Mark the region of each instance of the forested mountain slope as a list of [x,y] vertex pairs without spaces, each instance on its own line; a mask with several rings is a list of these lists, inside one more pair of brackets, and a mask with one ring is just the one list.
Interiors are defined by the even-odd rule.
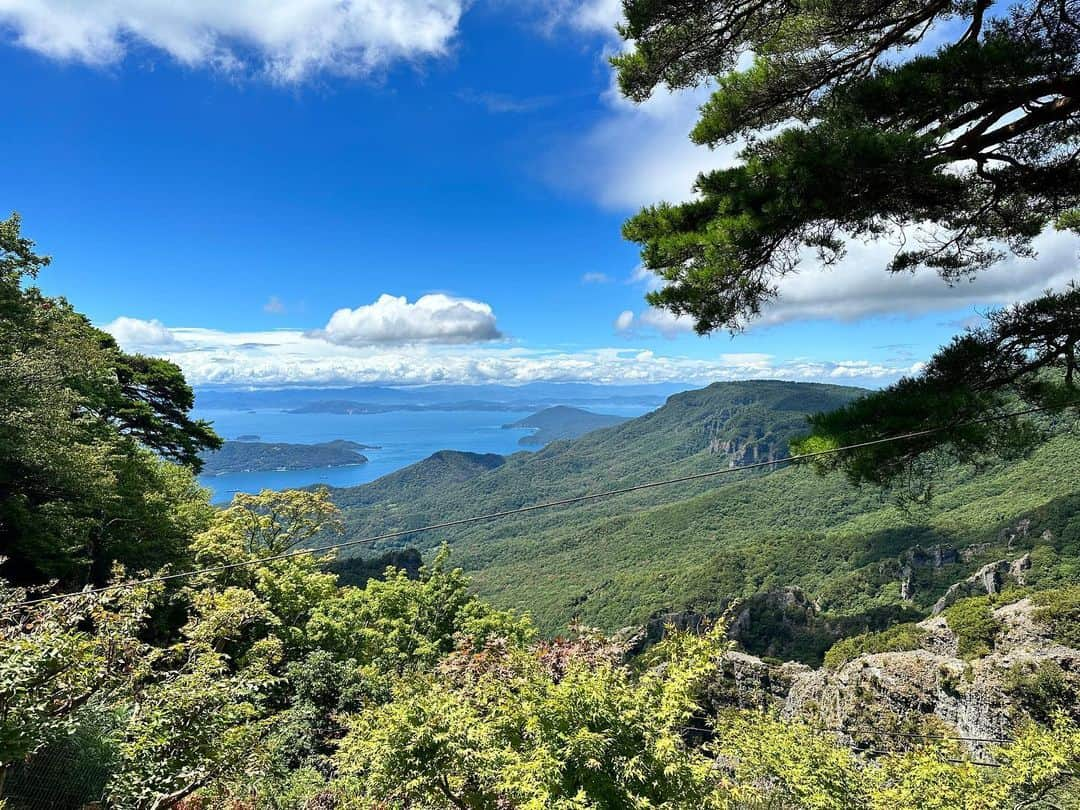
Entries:
[[531,428],[536,432],[520,438],[519,445],[545,445],[558,439],[574,439],[592,431],[616,425],[628,420],[626,417],[597,413],[569,406],[560,405],[547,408],[521,420],[505,425],[504,428]]
[[[820,476],[805,467],[724,477],[405,539],[422,549],[450,540],[456,562],[470,572],[479,591],[498,605],[528,610],[544,630],[556,633],[575,617],[611,630],[667,612],[717,612],[734,598],[794,585],[806,591],[821,621],[854,632],[881,627],[907,607],[924,611],[953,583],[1000,556],[1033,549],[1032,581],[1053,582],[1076,575],[1080,540],[1080,438],[1065,430],[1028,456],[979,471],[953,466],[937,470],[930,503],[899,506],[895,496],[870,487],[853,488],[839,474]],[[787,440],[805,429],[805,414],[838,406],[861,393],[861,389],[768,381],[719,384],[672,397],[664,407],[638,419],[567,442],[557,442],[535,455],[515,454],[499,467],[449,481],[425,473],[422,486],[396,487],[388,479],[334,493],[352,537],[534,503],[602,489],[787,455]],[[910,599],[901,600],[901,583]]]

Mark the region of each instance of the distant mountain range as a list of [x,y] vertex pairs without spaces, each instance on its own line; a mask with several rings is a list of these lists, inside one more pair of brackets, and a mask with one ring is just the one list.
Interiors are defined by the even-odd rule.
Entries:
[[616,425],[626,421],[628,417],[600,414],[569,406],[555,406],[543,410],[523,419],[503,426],[508,429],[518,429],[525,428],[534,429],[535,432],[521,438],[518,443],[525,446],[547,445],[553,441],[577,438],[591,431]]
[[359,451],[379,448],[345,440],[338,440],[314,444],[270,443],[250,440],[247,436],[235,441],[226,441],[220,450],[203,454],[204,467],[203,475],[218,475],[227,473],[306,469],[345,466],[367,463],[368,459]]
[[462,405],[486,404],[490,410],[536,410],[558,404],[587,406],[605,402],[657,406],[668,396],[691,387],[687,384],[601,385],[577,383],[533,383],[519,386],[491,385],[438,385],[405,387],[365,386],[325,388],[246,389],[216,386],[199,387],[196,391],[196,407],[201,409],[243,410],[258,409],[294,410],[320,403],[357,403],[368,409],[402,410],[404,406],[422,408],[461,409]]
[[521,409],[522,405],[508,402],[468,401],[458,401],[438,402],[422,404],[418,403],[375,403],[346,400],[320,400],[289,409],[288,413],[301,414],[340,414],[349,415],[372,414],[406,411],[418,412],[427,411],[516,411]]
[[[750,602],[739,636],[751,652],[816,662],[836,638],[925,615],[951,586],[989,565],[1030,552],[1032,565],[1025,575],[1029,587],[1048,587],[1074,578],[1080,559],[1080,436],[1060,431],[1028,456],[975,469],[946,463],[935,472],[931,502],[899,504],[893,494],[851,486],[841,474],[819,475],[804,466],[728,476],[407,537],[377,550],[412,545],[427,553],[443,541],[452,543],[454,564],[467,570],[480,593],[500,606],[528,611],[545,632],[559,633],[575,618],[607,630],[719,614],[737,600],[775,593],[780,595]],[[787,456],[790,438],[807,431],[806,415],[838,407],[865,393],[861,388],[757,380],[716,385],[675,395],[653,413],[536,451],[504,457],[445,452],[369,484],[332,491],[347,523],[347,537],[356,538],[640,483]],[[789,609],[791,587],[808,608]]]

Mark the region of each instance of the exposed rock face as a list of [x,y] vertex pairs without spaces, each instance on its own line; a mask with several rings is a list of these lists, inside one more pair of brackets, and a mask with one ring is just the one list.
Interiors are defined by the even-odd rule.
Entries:
[[1020,558],[1016,560],[1010,565],[1009,572],[1009,576],[1015,580],[1019,586],[1023,586],[1027,584],[1027,572],[1032,568],[1032,559],[1030,553],[1026,553]]
[[724,656],[720,666],[722,675],[711,683],[705,700],[713,706],[736,706],[740,708],[750,708],[763,709],[784,701],[798,679],[813,673],[811,667],[790,661],[780,665],[771,665],[754,656],[736,651],[729,651]]
[[1009,579],[1020,585],[1026,584],[1026,573],[1032,565],[1030,554],[1026,554],[1011,562],[1004,559],[986,564],[966,579],[952,585],[934,605],[931,613],[936,616],[949,606],[959,600],[970,596],[988,594],[998,594]]
[[914,599],[916,591],[916,569],[930,568],[936,571],[959,562],[962,558],[967,559],[964,555],[967,550],[959,552],[950,545],[936,544],[927,548],[918,545],[906,551],[899,557],[900,569],[900,595],[903,600],[910,601]]
[[[711,706],[778,707],[784,717],[810,719],[834,729],[849,729],[852,735],[869,725],[883,729],[891,721],[915,716],[932,717],[966,738],[1007,738],[1017,718],[1023,715],[1023,708],[1010,687],[1010,678],[1017,672],[1031,672],[1043,662],[1055,662],[1075,686],[1080,689],[1080,651],[1057,643],[1048,634],[1048,629],[1033,619],[1031,601],[1026,599],[994,610],[1001,627],[991,654],[969,662],[957,655],[957,639],[941,616],[922,621],[919,626],[926,632],[918,650],[864,655],[834,670],[810,668],[799,664],[772,665],[743,653],[727,653],[721,663],[721,674],[707,692]],[[975,742],[971,748],[986,751],[992,744]]]

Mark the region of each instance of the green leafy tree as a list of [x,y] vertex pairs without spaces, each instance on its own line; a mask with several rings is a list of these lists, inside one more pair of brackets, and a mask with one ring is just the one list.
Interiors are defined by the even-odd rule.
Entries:
[[[204,492],[197,487],[191,474],[199,469],[198,451],[221,444],[207,423],[189,418],[194,396],[174,363],[122,352],[109,334],[97,329],[63,299],[45,296],[32,283],[50,259],[34,252],[34,243],[22,236],[18,214],[0,222],[0,550],[10,558],[4,573],[13,581],[27,583],[58,576],[68,586],[106,579],[113,561],[139,566],[170,563],[210,515]],[[187,471],[170,466],[167,461],[178,461]]]
[[26,606],[20,604],[40,594],[11,586],[0,580],[0,801],[6,774],[13,765],[29,761],[46,746],[76,731],[82,710],[92,704],[106,706],[130,692],[132,685],[145,675],[157,654],[140,639],[155,594],[161,586],[141,586]]
[[[782,2],[771,0],[624,0],[625,22],[620,31],[633,47],[613,59],[623,94],[642,101],[661,86],[677,89],[712,82],[715,88],[690,136],[695,143],[711,147],[743,140],[740,164],[699,175],[691,202],[650,206],[625,223],[624,235],[642,246],[642,262],[666,283],[648,296],[651,304],[694,318],[699,333],[742,328],[777,294],[777,282],[814,255],[823,266],[839,261],[847,238],[878,240],[908,234],[886,269],[895,273],[930,267],[951,283],[989,267],[1009,254],[1032,255],[1032,240],[1050,226],[1077,230],[1080,180],[1080,1],[1031,0],[1004,8],[992,0],[855,0],[851,2]],[[966,334],[940,353],[922,374],[814,425],[816,434],[835,444],[858,440],[871,426],[881,434],[961,422],[1000,409],[1009,394],[1057,407],[1080,396],[1075,375],[1080,364],[1080,292],[1073,288],[994,315],[986,327]],[[887,447],[863,455],[852,469],[856,478],[887,480],[911,458],[955,439],[963,450],[993,451],[1001,436],[985,426],[929,435],[905,448],[898,464]],[[1065,394],[1038,373],[1046,368],[1063,369]]]
[[111,800],[117,807],[156,810],[171,807],[200,789],[212,796],[229,795],[237,779],[248,778],[259,771],[265,742],[273,727],[274,713],[268,709],[270,695],[278,680],[273,671],[281,659],[281,642],[271,633],[246,646],[240,658],[234,658],[219,649],[249,631],[250,626],[273,626],[273,617],[250,592],[231,588],[219,593],[207,593],[196,600],[195,614],[184,631],[185,641],[174,649],[161,675],[137,691],[125,729],[118,772],[107,788]]
[[[324,491],[266,491],[258,495],[239,495],[227,509],[216,512],[209,526],[191,542],[195,562],[205,567],[236,563],[237,569],[202,574],[182,593],[188,618],[177,643],[161,653],[160,663],[132,695],[117,774],[108,787],[116,806],[155,810],[174,806],[194,793],[214,804],[240,796],[259,786],[270,796],[280,787],[273,774],[287,779],[280,765],[286,750],[280,745],[302,710],[289,683],[290,671],[312,688],[302,665],[309,650],[305,629],[313,611],[323,602],[339,597],[335,575],[318,570],[325,559],[310,553],[282,559],[266,559],[289,550],[333,525],[337,513]],[[329,718],[307,717],[313,725]]]
[[337,759],[340,776],[337,787],[345,807],[569,808],[722,807],[709,757],[686,742],[685,728],[698,708],[696,699],[726,644],[721,626],[702,636],[672,634],[656,652],[656,667],[639,675],[621,662],[622,648],[589,633],[578,639],[526,646],[519,639],[491,637],[482,644],[468,643],[444,659],[434,672],[418,672],[398,680],[391,701],[354,717]]

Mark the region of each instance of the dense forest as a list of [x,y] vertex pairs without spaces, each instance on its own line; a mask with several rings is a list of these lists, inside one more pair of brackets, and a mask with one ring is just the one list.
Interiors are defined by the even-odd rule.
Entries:
[[[923,476],[906,480],[887,490],[853,484],[839,470],[820,475],[807,466],[754,472],[625,495],[620,498],[406,538],[403,542],[429,549],[452,540],[456,559],[473,577],[478,591],[501,607],[527,609],[543,631],[556,632],[575,619],[612,631],[690,611],[718,617],[733,600],[795,585],[814,602],[817,625],[868,629],[905,612],[924,615],[949,586],[990,562],[1031,552],[1034,562],[1029,579],[1049,587],[1075,580],[1080,550],[1076,507],[1080,493],[1080,440],[1070,417],[1051,417],[1038,424],[1045,437],[1036,447],[1007,459],[985,458],[978,464],[943,460],[934,467],[930,492]],[[805,431],[811,413],[836,408],[864,393],[861,389],[798,383],[756,382],[723,383],[673,396],[665,406],[646,416],[526,455],[517,453],[500,465],[446,468],[435,457],[373,483],[330,493],[342,510],[350,539],[377,534],[381,527],[418,525],[604,489],[788,456],[788,442]],[[818,662],[836,632],[808,641],[802,637],[768,652]]]
[[304,469],[320,467],[335,467],[366,463],[368,459],[361,451],[378,448],[341,439],[327,442],[304,444],[250,440],[224,441],[222,448],[202,454],[203,473],[213,475],[235,472]]

